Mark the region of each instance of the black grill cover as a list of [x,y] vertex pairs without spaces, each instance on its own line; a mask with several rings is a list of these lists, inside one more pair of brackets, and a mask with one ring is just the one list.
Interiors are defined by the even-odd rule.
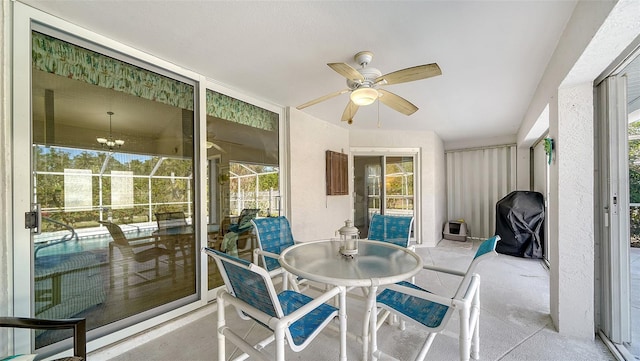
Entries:
[[496,203],[496,234],[500,236],[501,240],[497,243],[496,251],[500,253],[519,257],[530,258],[543,258],[544,230],[543,224],[544,220],[544,201],[543,196],[540,192],[524,191],[513,191]]

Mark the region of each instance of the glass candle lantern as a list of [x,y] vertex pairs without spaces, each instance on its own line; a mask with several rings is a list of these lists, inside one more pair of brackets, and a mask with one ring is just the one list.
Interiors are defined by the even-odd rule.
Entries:
[[340,235],[340,239],[342,244],[340,248],[340,253],[346,256],[352,257],[358,253],[358,244],[359,230],[353,226],[353,222],[350,220],[346,220],[345,225],[338,230],[338,232]]

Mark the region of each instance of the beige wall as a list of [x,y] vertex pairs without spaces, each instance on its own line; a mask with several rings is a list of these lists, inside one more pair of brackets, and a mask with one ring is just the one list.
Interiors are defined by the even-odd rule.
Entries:
[[[353,204],[351,196],[325,196],[325,150],[331,150],[349,154],[351,147],[400,148],[420,148],[421,207],[416,222],[420,222],[420,231],[423,244],[427,246],[435,246],[441,239],[442,226],[446,220],[446,201],[444,144],[437,134],[431,131],[407,133],[399,131],[382,130],[366,131],[344,128],[331,124],[289,107],[289,120],[290,192],[291,196],[290,217],[294,238],[298,241],[307,241],[332,237],[345,220],[353,218],[352,210]],[[352,166],[348,169],[352,177]]]
[[354,130],[350,131],[349,135],[351,147],[394,148],[419,148],[421,161],[420,168],[420,191],[421,205],[415,221],[421,226],[416,229],[420,234],[423,245],[434,246],[442,239],[442,228],[446,218],[445,162],[444,157],[444,144],[437,134],[431,131],[415,132],[411,133],[381,129],[377,130]]
[[297,242],[331,238],[337,229],[344,225],[344,220],[353,218],[351,211],[352,204],[351,195],[339,196],[327,196],[325,182],[325,151],[329,150],[345,153],[349,153],[349,135],[348,130],[313,117],[290,107],[289,130],[290,193],[290,219],[294,238]]

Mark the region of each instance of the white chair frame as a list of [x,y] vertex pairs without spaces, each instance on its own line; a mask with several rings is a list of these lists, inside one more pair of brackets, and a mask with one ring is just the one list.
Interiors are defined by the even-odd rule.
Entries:
[[[430,332],[415,360],[420,361],[424,360],[436,335],[445,328],[453,312],[458,310],[460,317],[459,346],[460,360],[468,361],[471,356],[475,360],[479,359],[479,326],[480,304],[480,276],[473,271],[480,262],[496,255],[495,246],[500,239],[499,235],[495,236],[481,244],[487,246],[492,244],[494,248],[486,247],[483,251],[479,249],[466,272],[430,265],[424,265],[422,269],[459,276],[463,278],[454,296],[450,297],[441,296],[424,290],[413,288],[400,284],[395,284],[384,287],[390,290],[439,304],[448,307],[438,327],[430,328],[422,324],[410,317],[401,315],[401,317],[423,328],[427,328]],[[372,315],[372,353],[375,359],[382,354],[377,348],[377,331],[383,324],[385,319],[392,314],[399,314],[398,310],[378,301],[379,312]]]
[[[340,304],[338,310],[340,342],[340,361],[346,361],[346,338],[347,334],[346,313],[346,289],[342,286],[333,287],[295,311],[285,316],[278,300],[278,295],[274,287],[269,273],[263,268],[251,263],[247,265],[230,259],[225,259],[225,261],[244,268],[261,276],[265,283],[272,304],[276,312],[276,318],[252,306],[234,295],[233,290],[226,288],[218,289],[217,298],[218,361],[224,361],[226,356],[225,342],[227,338],[245,353],[233,360],[243,360],[250,357],[260,360],[269,361],[274,360],[262,352],[263,348],[275,341],[275,361],[285,361],[285,342],[295,352],[299,352],[307,346],[333,319],[328,319],[309,336],[305,342],[300,345],[295,344],[289,331],[289,327],[296,321],[302,318],[322,304],[338,297]],[[225,308],[227,304],[234,306],[241,318],[247,320],[252,319],[259,322],[273,330],[273,334],[254,345],[250,344],[242,337],[234,332],[226,323]],[[226,285],[231,284],[220,260],[214,251],[204,248],[203,251],[214,258],[220,270]]]

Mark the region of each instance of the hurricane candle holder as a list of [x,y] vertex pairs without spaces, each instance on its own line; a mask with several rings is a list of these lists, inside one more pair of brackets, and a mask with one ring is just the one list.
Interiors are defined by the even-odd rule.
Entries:
[[338,230],[340,237],[341,242],[340,253],[345,256],[352,257],[358,254],[358,246],[359,230],[353,226],[353,222],[350,220],[346,220],[345,225]]

